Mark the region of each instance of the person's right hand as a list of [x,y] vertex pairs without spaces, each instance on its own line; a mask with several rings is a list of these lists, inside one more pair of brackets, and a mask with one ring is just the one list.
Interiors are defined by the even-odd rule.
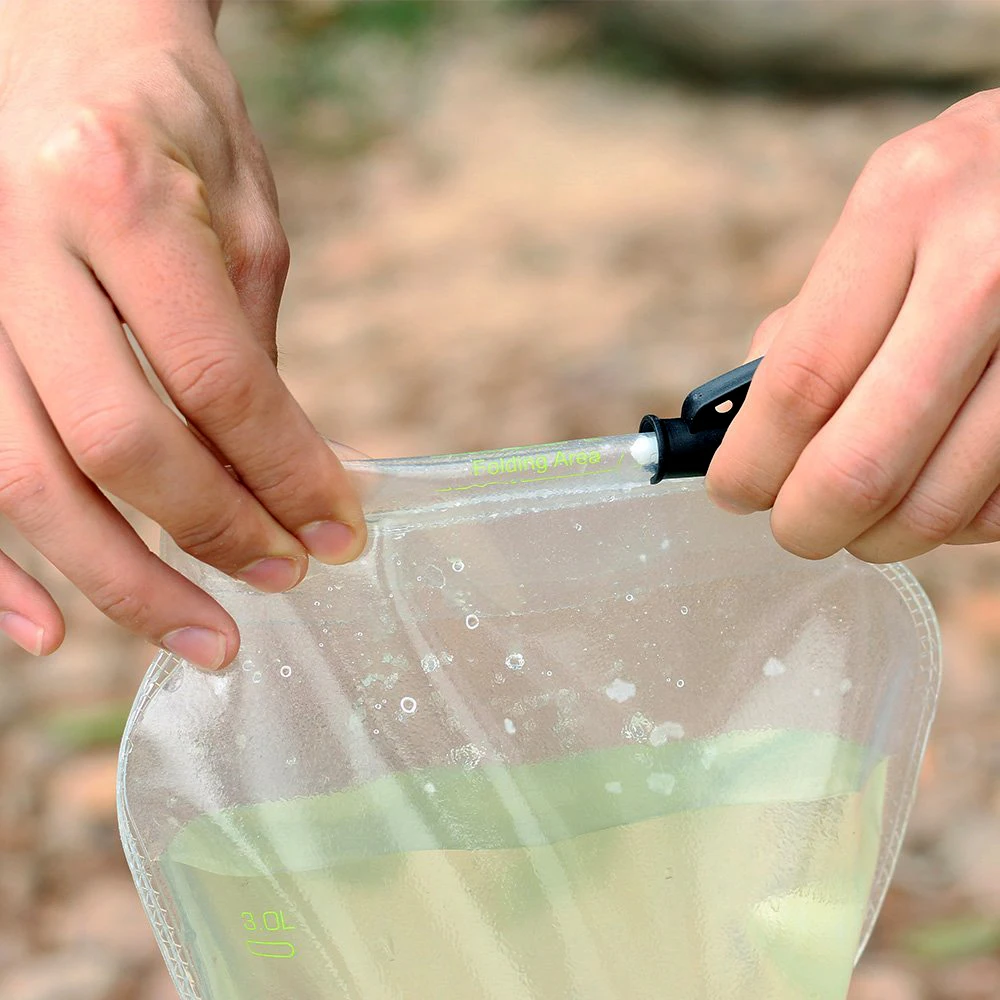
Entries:
[[[202,667],[222,667],[235,657],[240,639],[233,619],[207,595],[151,554],[102,491],[122,499],[160,524],[186,552],[265,591],[288,590],[305,574],[309,554],[328,562],[347,562],[364,548],[365,528],[360,506],[341,466],[287,391],[274,367],[276,314],[287,266],[287,245],[278,220],[273,180],[235,83],[216,46],[211,0],[5,0],[0,6],[0,514],[115,622]],[[61,643],[65,627],[58,607],[42,586],[0,552],[0,629],[33,654],[49,653]],[[127,341],[120,320],[126,322],[187,425],[155,395]]]

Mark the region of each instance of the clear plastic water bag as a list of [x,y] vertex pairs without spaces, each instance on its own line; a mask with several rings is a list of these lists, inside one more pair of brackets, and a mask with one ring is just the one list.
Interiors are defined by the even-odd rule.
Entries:
[[929,602],[906,568],[865,564],[844,553],[816,563],[793,557],[775,545],[765,515],[736,518],[715,510],[697,478],[649,483],[657,442],[648,434],[480,454],[351,464],[366,494],[371,541],[362,558],[344,568],[313,565],[303,584],[287,595],[263,595],[171,549],[170,560],[230,610],[244,641],[237,664],[215,676],[161,653],[146,676],[122,743],[120,825],[136,882],[181,998],[204,1000],[843,1000],[856,956],[870,932],[896,859],[939,686],[939,635]]

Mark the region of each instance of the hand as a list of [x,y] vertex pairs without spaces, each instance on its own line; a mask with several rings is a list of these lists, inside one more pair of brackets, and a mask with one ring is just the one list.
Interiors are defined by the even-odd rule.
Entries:
[[[294,587],[307,570],[308,553],[332,563],[355,558],[366,541],[361,509],[342,468],[287,391],[275,370],[275,321],[287,266],[287,244],[279,223],[273,181],[239,91],[214,42],[213,6],[206,0],[6,0],[0,7],[0,513],[114,621],[203,667],[220,667],[234,658],[239,640],[234,621],[210,598],[150,553],[101,491],[122,499],[156,521],[190,554],[265,591]],[[34,654],[58,647],[65,629],[59,610],[43,587],[0,552],[0,628]],[[127,323],[184,422],[156,395],[129,346],[120,319]]]
[[1000,335],[1000,90],[969,97],[930,122],[888,142],[874,154],[851,193],[839,221],[795,299],[764,321],[753,341],[751,358],[765,353],[743,408],[735,419],[707,475],[708,493],[721,506],[743,512],[769,509],[774,536],[788,551],[817,560],[844,548],[865,561],[882,562],[912,557],[944,543],[973,543],[1000,540],[1000,365],[996,364]]

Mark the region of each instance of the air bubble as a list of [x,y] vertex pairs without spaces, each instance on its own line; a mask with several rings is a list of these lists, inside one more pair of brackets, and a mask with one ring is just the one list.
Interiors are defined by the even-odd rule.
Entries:
[[373,735],[379,735],[380,731],[379,729],[373,729]]
[[676,681],[676,687],[679,688],[683,688],[685,685],[685,680],[681,678]]
[[246,672],[253,670],[255,665],[253,661],[248,659],[242,662],[242,670]]
[[849,679],[845,678],[840,682],[839,689],[842,694],[846,694],[852,690],[853,686],[853,682]]
[[377,710],[381,710],[383,707],[383,702],[379,702],[374,704],[374,708]]
[[480,623],[479,617],[475,614],[470,614],[466,616],[465,623],[468,629],[472,630],[478,627]]
[[634,601],[634,595],[630,593],[625,594],[625,601],[630,602]]
[[451,563],[451,567],[455,573],[459,573],[463,571],[465,567],[464,562],[460,559],[454,559]]
[[550,670],[544,671],[545,675],[545,676],[549,677],[553,676],[553,672]]
[[427,794],[432,795],[436,792],[436,786],[432,782],[428,781],[423,786],[424,790]]
[[689,608],[686,606],[680,606],[680,611],[682,615],[687,615],[689,612]]
[[292,674],[292,666],[285,664],[280,669],[280,675],[284,678],[289,678]]
[[505,664],[508,669],[518,671],[523,668],[525,661],[524,656],[519,653],[512,653],[506,657]]
[[516,731],[516,726],[514,722],[509,718],[504,718],[504,726],[505,730],[508,734],[513,735]]
[[582,531],[583,527],[581,523],[575,523],[574,527],[576,531]]
[[261,682],[263,676],[261,671],[255,671],[252,676],[253,683],[257,684]]
[[401,698],[400,705],[400,709],[406,714],[413,714],[417,708],[417,703],[415,699],[409,696]]
[[426,674],[437,670],[440,666],[440,660],[435,654],[426,654],[421,659],[421,667]]
[[289,758],[287,758],[285,762],[287,766],[294,766],[297,762],[297,757],[293,756]]
[[319,601],[314,601],[314,605],[315,607],[319,607],[321,606],[321,602]]

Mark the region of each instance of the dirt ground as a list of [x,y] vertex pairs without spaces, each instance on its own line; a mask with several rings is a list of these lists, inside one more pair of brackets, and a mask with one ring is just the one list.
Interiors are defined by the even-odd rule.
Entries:
[[[812,99],[697,89],[678,81],[634,79],[564,56],[577,27],[544,9],[529,16],[471,18],[436,32],[416,59],[388,68],[379,128],[349,151],[326,156],[272,132],[272,154],[294,258],[281,320],[284,377],[324,433],[374,456],[455,451],[631,431],[645,412],[673,413],[688,389],[742,361],[755,323],[794,294],[861,166],[878,143],[938,113],[961,94],[888,93]],[[122,858],[114,815],[116,738],[150,655],[144,645],[115,631],[0,525],[0,543],[50,583],[71,618],[66,646],[47,661],[35,662],[4,645],[0,657],[0,994],[6,1000],[168,1000],[173,994]],[[946,671],[939,711],[902,860],[878,929],[858,972],[850,1000],[987,1000],[1000,992],[1000,546],[941,550],[912,563],[939,611],[946,645]],[[254,101],[253,65],[269,57],[259,12],[239,11],[222,28]],[[296,112],[311,135],[343,136],[345,112],[337,100],[317,98]]]

